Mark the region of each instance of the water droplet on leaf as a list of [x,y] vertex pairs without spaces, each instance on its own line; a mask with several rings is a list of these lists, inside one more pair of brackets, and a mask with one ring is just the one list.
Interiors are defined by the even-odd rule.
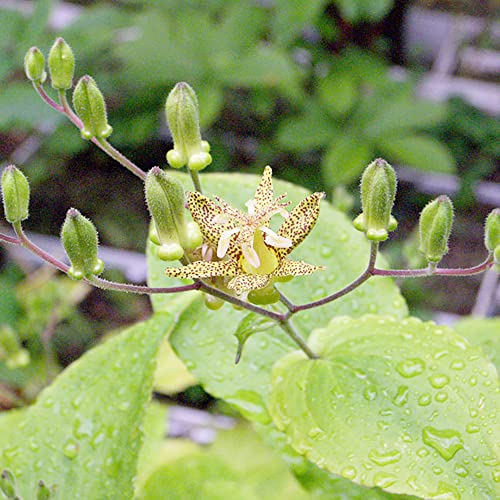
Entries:
[[424,443],[433,448],[447,461],[451,460],[456,453],[461,449],[463,449],[463,442],[459,432],[452,429],[444,429],[440,430],[430,426],[426,426],[422,431],[422,438]]

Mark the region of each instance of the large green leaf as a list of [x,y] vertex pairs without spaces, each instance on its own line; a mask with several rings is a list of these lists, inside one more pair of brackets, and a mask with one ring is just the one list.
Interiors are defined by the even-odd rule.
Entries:
[[442,144],[432,137],[419,134],[421,135],[397,136],[391,136],[382,138],[377,140],[377,148],[387,157],[389,161],[417,168],[425,171],[451,173],[455,171],[455,161],[450,151]]
[[500,317],[493,318],[471,317],[457,322],[454,326],[454,329],[469,340],[472,344],[480,347],[496,366],[498,372],[500,373]]
[[0,469],[9,469],[15,474],[19,496],[33,499],[36,486],[41,479],[49,486],[55,486],[60,498],[82,499],[113,498],[127,499],[133,497],[133,483],[142,437],[141,427],[146,405],[150,395],[157,351],[161,340],[172,324],[172,315],[158,314],[152,320],[133,326],[112,339],[88,352],[61,374],[52,385],[41,394],[36,404],[22,413],[16,428],[12,429],[12,420],[0,419],[1,435]]
[[270,409],[275,424],[286,433],[294,449],[322,468],[367,486],[379,486],[391,492],[416,495],[426,498],[445,498],[456,500],[461,498],[490,499],[500,495],[500,386],[495,368],[480,351],[450,329],[414,319],[398,320],[388,317],[366,316],[360,319],[336,318],[325,328],[315,331],[309,340],[310,346],[321,356],[320,360],[308,360],[299,352],[289,354],[275,365]]
[[[153,296],[153,305],[156,311],[168,310],[177,315],[178,320],[170,338],[172,345],[180,357],[209,393],[233,403],[246,417],[263,422],[269,421],[266,405],[271,377],[271,368],[275,361],[296,347],[278,327],[253,335],[247,342],[239,365],[234,364],[237,342],[233,334],[247,312],[226,305],[219,311],[207,310],[198,291],[178,296]],[[326,266],[326,270],[307,277],[299,277],[278,286],[293,302],[302,303],[320,298],[348,284],[364,270],[370,249],[362,234],[354,230],[346,216],[323,202],[317,225],[306,241],[293,252],[292,258]],[[395,315],[401,317],[406,315],[406,306],[395,285],[388,279],[375,278],[347,296],[315,310],[297,314],[293,322],[305,338],[316,327],[327,324],[332,316],[341,314],[357,316],[369,312]],[[245,202],[253,197],[259,178],[255,176],[236,174],[202,174],[202,183],[206,194],[216,193],[234,206],[242,208]],[[164,276],[165,263],[156,258],[148,251],[149,281],[151,286],[179,285],[179,281]],[[295,205],[309,193],[304,189],[278,180],[274,182],[276,195],[287,191],[289,200]],[[184,175],[178,175],[189,190],[189,180]]]
[[333,141],[327,149],[324,155],[321,166],[323,179],[326,185],[330,187],[340,184],[350,183],[359,178],[363,170],[373,157],[373,148],[369,141],[360,136],[360,131],[353,129],[348,129],[345,133]]

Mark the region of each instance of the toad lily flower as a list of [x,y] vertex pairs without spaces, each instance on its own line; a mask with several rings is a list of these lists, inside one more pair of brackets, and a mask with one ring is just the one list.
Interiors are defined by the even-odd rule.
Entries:
[[[305,198],[289,213],[285,208],[288,204],[281,201],[286,195],[273,198],[272,169],[267,165],[253,199],[246,203],[248,212],[244,213],[230,206],[223,200],[216,196],[214,201],[197,192],[188,193],[187,205],[194,219],[198,224],[208,246],[209,250],[203,253],[205,260],[197,261],[180,268],[167,268],[166,273],[169,277],[188,278],[230,277],[227,286],[238,294],[247,291],[262,289],[271,283],[271,279],[310,274],[323,268],[300,261],[291,261],[287,257],[308,235],[314,226],[319,214],[319,204],[325,193],[314,193]],[[286,219],[276,233],[269,226],[270,220],[277,213]],[[211,260],[215,250],[217,260]]]

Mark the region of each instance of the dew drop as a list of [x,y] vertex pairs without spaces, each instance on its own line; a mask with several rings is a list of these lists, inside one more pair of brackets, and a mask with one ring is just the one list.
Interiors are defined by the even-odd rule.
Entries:
[[437,466],[433,466],[435,467],[432,467],[432,470],[434,474],[438,475],[442,474],[443,470],[443,469]]
[[395,405],[400,407],[405,405],[408,401],[409,391],[409,387],[405,385],[401,385],[398,389],[396,394],[392,401]]
[[341,475],[345,478],[351,480],[355,478],[357,474],[357,471],[355,467],[351,466],[347,466],[341,470]]
[[496,469],[492,471],[492,477],[494,482],[499,483],[500,481],[500,469]]
[[446,401],[448,398],[448,393],[444,391],[440,391],[436,393],[435,398],[436,402],[437,402],[441,403]]
[[368,401],[373,401],[377,396],[377,391],[375,387],[370,385],[366,387],[363,392],[363,397]]
[[428,406],[431,402],[432,399],[430,394],[426,393],[420,396],[418,400],[418,404],[421,406]]
[[459,476],[460,477],[466,477],[468,474],[468,470],[461,464],[456,464],[455,468],[454,469],[455,474]]
[[323,248],[322,246],[320,253],[321,257],[327,258],[332,256],[333,254],[333,247],[329,246],[324,246]]
[[373,480],[375,485],[381,488],[387,488],[393,485],[397,480],[397,476],[394,475],[389,473],[381,472],[377,472],[379,473],[376,473]]
[[478,381],[477,382],[477,377],[473,376],[471,376],[469,380],[469,383],[471,387],[472,387],[476,386]]
[[73,438],[68,438],[65,443],[63,448],[63,452],[66,457],[70,459],[72,459],[76,458],[79,452],[80,446],[79,448],[79,443]]
[[420,448],[417,452],[417,456],[421,457],[421,458],[425,457],[429,455],[429,451],[425,448]]
[[29,445],[30,449],[35,452],[39,450],[39,445],[36,441],[32,440],[30,440]]
[[308,436],[313,439],[315,439],[324,434],[322,430],[318,427],[317,427],[310,429],[308,432]]
[[402,376],[406,378],[411,378],[420,375],[424,371],[425,367],[425,362],[418,358],[409,358],[404,361],[400,362],[396,367],[396,371]]
[[401,458],[401,453],[397,450],[370,450],[369,457],[371,461],[380,466],[384,466],[398,462]]
[[434,388],[439,389],[443,388],[445,386],[449,383],[449,379],[446,375],[442,374],[436,374],[429,377],[429,381]]
[[76,418],[73,428],[74,434],[77,439],[88,437],[92,436],[93,426],[94,426],[92,421],[88,419],[84,419]]
[[456,370],[460,370],[464,369],[465,365],[465,363],[461,360],[455,360],[451,362],[450,368]]
[[476,433],[480,431],[480,426],[476,424],[472,423],[468,423],[466,426],[466,431],[471,434]]
[[426,426],[422,431],[422,439],[425,444],[435,449],[445,460],[449,461],[458,451],[464,447],[460,433],[452,429],[444,429],[440,430],[430,426]]

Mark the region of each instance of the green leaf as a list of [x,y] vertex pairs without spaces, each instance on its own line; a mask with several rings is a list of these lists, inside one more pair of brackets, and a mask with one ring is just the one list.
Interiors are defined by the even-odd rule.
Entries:
[[321,356],[319,360],[308,360],[299,352],[289,354],[275,365],[270,408],[275,425],[286,433],[293,448],[320,467],[366,486],[379,486],[390,492],[415,495],[426,498],[441,498],[460,499],[465,491],[468,498],[493,498],[500,494],[500,441],[499,436],[500,400],[500,386],[495,368],[476,348],[470,346],[465,339],[449,329],[415,319],[397,320],[390,317],[367,316],[360,319],[334,318],[326,328],[315,331],[309,341],[310,347]]
[[280,125],[277,132],[277,140],[281,147],[289,151],[301,153],[314,149],[320,148],[324,146],[337,136],[338,132],[335,125],[327,114],[316,101],[312,101],[305,109],[303,114],[286,118]]
[[309,0],[305,9],[303,4],[286,0],[278,0],[272,4],[275,10],[271,18],[273,35],[277,42],[282,46],[286,46],[309,25],[314,24],[326,4],[326,0]]
[[334,2],[340,12],[341,17],[353,24],[364,22],[374,22],[382,20],[388,13],[393,6],[394,0],[335,0]]
[[376,110],[373,115],[369,116],[370,120],[364,130],[365,134],[372,139],[391,137],[398,137],[401,135],[407,135],[415,129],[419,129],[426,128],[437,125],[444,121],[446,117],[447,111],[446,105],[423,100],[417,100],[405,92],[405,88],[401,87],[381,94],[380,96],[375,96]]
[[369,142],[360,136],[359,131],[351,129],[347,129],[344,134],[340,136],[330,144],[323,157],[321,168],[322,168],[322,174],[325,184],[330,187],[340,184],[350,183],[359,178],[363,170],[373,158],[373,149]]
[[454,329],[469,340],[472,345],[479,346],[495,365],[500,374],[500,317],[490,318],[471,317],[459,321],[454,324]]
[[[133,484],[142,437],[141,426],[151,389],[156,356],[159,345],[172,322],[172,316],[158,313],[152,320],[131,327],[112,339],[88,352],[61,374],[52,385],[41,394],[36,404],[24,411],[16,430],[1,440],[0,469],[7,468],[14,472],[21,497],[32,498],[38,480],[43,480],[48,486],[57,485],[58,495],[62,498],[108,498],[132,498]],[[0,435],[6,436],[5,420],[0,419]]]
[[[270,422],[267,407],[272,365],[286,353],[297,348],[278,326],[250,338],[245,345],[245,351],[239,364],[233,364],[238,342],[233,334],[237,326],[248,312],[235,309],[228,304],[218,311],[208,310],[199,291],[179,295],[155,295],[152,299],[155,311],[169,311],[179,319],[169,338],[175,351],[208,392],[231,403],[248,418],[262,422]],[[326,265],[326,270],[312,276],[298,277],[287,283],[281,283],[276,286],[295,303],[302,303],[324,297],[329,293],[342,288],[358,276],[366,266],[369,254],[369,245],[361,233],[355,230],[345,215],[331,208],[327,202],[322,202],[320,215],[316,226],[305,242],[292,252],[291,259]],[[356,316],[369,312],[376,312],[404,317],[407,312],[405,304],[392,280],[375,278],[347,296],[317,309],[299,314],[294,319],[295,326],[305,338],[316,327],[327,324],[332,316],[343,314]],[[203,174],[201,182],[206,193],[215,193],[237,208],[243,208],[245,202],[253,197],[260,177],[240,174]],[[154,286],[178,286],[182,281],[168,278],[163,274],[166,264],[153,256],[149,247],[148,251],[149,285]],[[276,195],[286,192],[293,206],[308,195],[308,190],[276,179],[274,185]],[[188,176],[172,173],[183,182],[187,189],[192,189]]]
[[335,70],[327,76],[319,81],[317,92],[319,99],[334,116],[341,116],[350,111],[356,100],[358,93],[358,89],[354,77],[350,72],[343,70]]
[[240,425],[236,428],[218,433],[216,441],[208,447],[203,448],[177,440],[164,440],[155,470],[151,472],[139,494],[141,500],[177,499],[181,500],[193,498],[211,499],[274,500],[283,500],[291,498],[295,500],[305,500],[309,497],[292,476],[284,462],[247,426]]
[[162,343],[159,350],[157,366],[154,378],[154,389],[163,394],[169,395],[178,393],[183,391],[189,387],[196,384],[196,379],[187,369],[184,363],[180,360],[172,349],[172,348],[167,338]]
[[377,147],[390,162],[398,163],[420,169],[426,171],[442,173],[453,173],[455,170],[455,161],[452,155],[445,145],[428,136],[422,135],[410,135],[401,137],[397,136],[388,137],[377,140]]
[[238,347],[236,355],[235,363],[238,363],[241,357],[244,345],[251,336],[257,333],[265,331],[275,326],[275,322],[267,317],[261,316],[255,313],[251,312],[240,321],[234,334],[238,342]]

